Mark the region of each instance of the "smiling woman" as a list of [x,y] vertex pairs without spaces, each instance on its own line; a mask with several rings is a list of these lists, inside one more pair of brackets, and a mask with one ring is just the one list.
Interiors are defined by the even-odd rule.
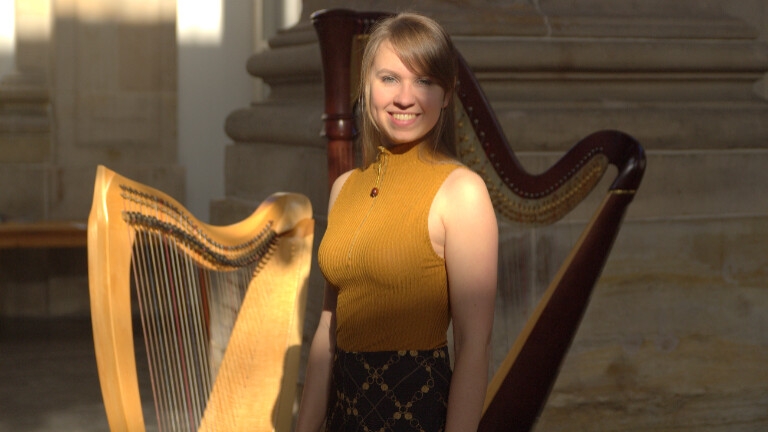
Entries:
[[[318,263],[327,281],[321,320],[311,346],[297,432],[319,432],[324,422],[326,431],[340,432],[366,430],[449,432],[477,430],[485,396],[490,338],[496,288],[498,227],[484,180],[455,160],[453,100],[457,69],[456,52],[448,36],[437,22],[418,14],[401,14],[379,22],[366,45],[361,68],[361,145],[364,150],[362,167],[340,175],[331,189],[327,230],[318,250]],[[447,343],[447,330],[452,321],[455,363],[452,370]]]

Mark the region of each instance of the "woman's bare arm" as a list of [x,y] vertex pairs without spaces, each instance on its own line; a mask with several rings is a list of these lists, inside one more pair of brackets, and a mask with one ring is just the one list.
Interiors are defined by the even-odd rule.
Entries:
[[468,169],[457,169],[449,177],[441,189],[443,196],[442,219],[445,230],[444,252],[447,270],[454,337],[454,369],[449,398],[446,432],[462,432],[475,431],[479,423],[486,394],[490,347],[497,279],[498,239],[498,227],[494,211],[485,184],[478,175]]

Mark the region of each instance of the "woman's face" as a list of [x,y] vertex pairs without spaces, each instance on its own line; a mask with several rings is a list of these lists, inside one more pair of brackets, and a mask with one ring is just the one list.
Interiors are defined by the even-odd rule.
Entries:
[[389,42],[385,41],[380,46],[374,58],[370,79],[370,105],[371,113],[377,125],[393,145],[414,143],[423,139],[437,123],[442,109],[447,105],[448,100],[443,89],[428,77],[415,75],[404,65],[392,48]]

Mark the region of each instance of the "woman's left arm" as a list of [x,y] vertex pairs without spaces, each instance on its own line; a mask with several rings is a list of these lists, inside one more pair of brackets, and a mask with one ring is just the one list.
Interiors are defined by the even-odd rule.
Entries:
[[490,344],[497,284],[498,230],[496,218],[485,183],[477,174],[467,169],[457,169],[447,179],[443,189],[444,195],[442,219],[445,230],[445,255],[454,338],[454,370],[450,388],[446,432],[461,432],[476,431],[481,417],[486,394],[490,351]]

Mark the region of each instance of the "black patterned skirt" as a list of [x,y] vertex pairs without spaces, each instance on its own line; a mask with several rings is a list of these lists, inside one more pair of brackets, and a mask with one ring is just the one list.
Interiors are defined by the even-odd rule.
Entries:
[[447,347],[434,350],[416,351],[348,352],[336,349],[332,375],[332,385],[326,423],[326,432],[442,432],[445,427],[449,387],[452,374]]

